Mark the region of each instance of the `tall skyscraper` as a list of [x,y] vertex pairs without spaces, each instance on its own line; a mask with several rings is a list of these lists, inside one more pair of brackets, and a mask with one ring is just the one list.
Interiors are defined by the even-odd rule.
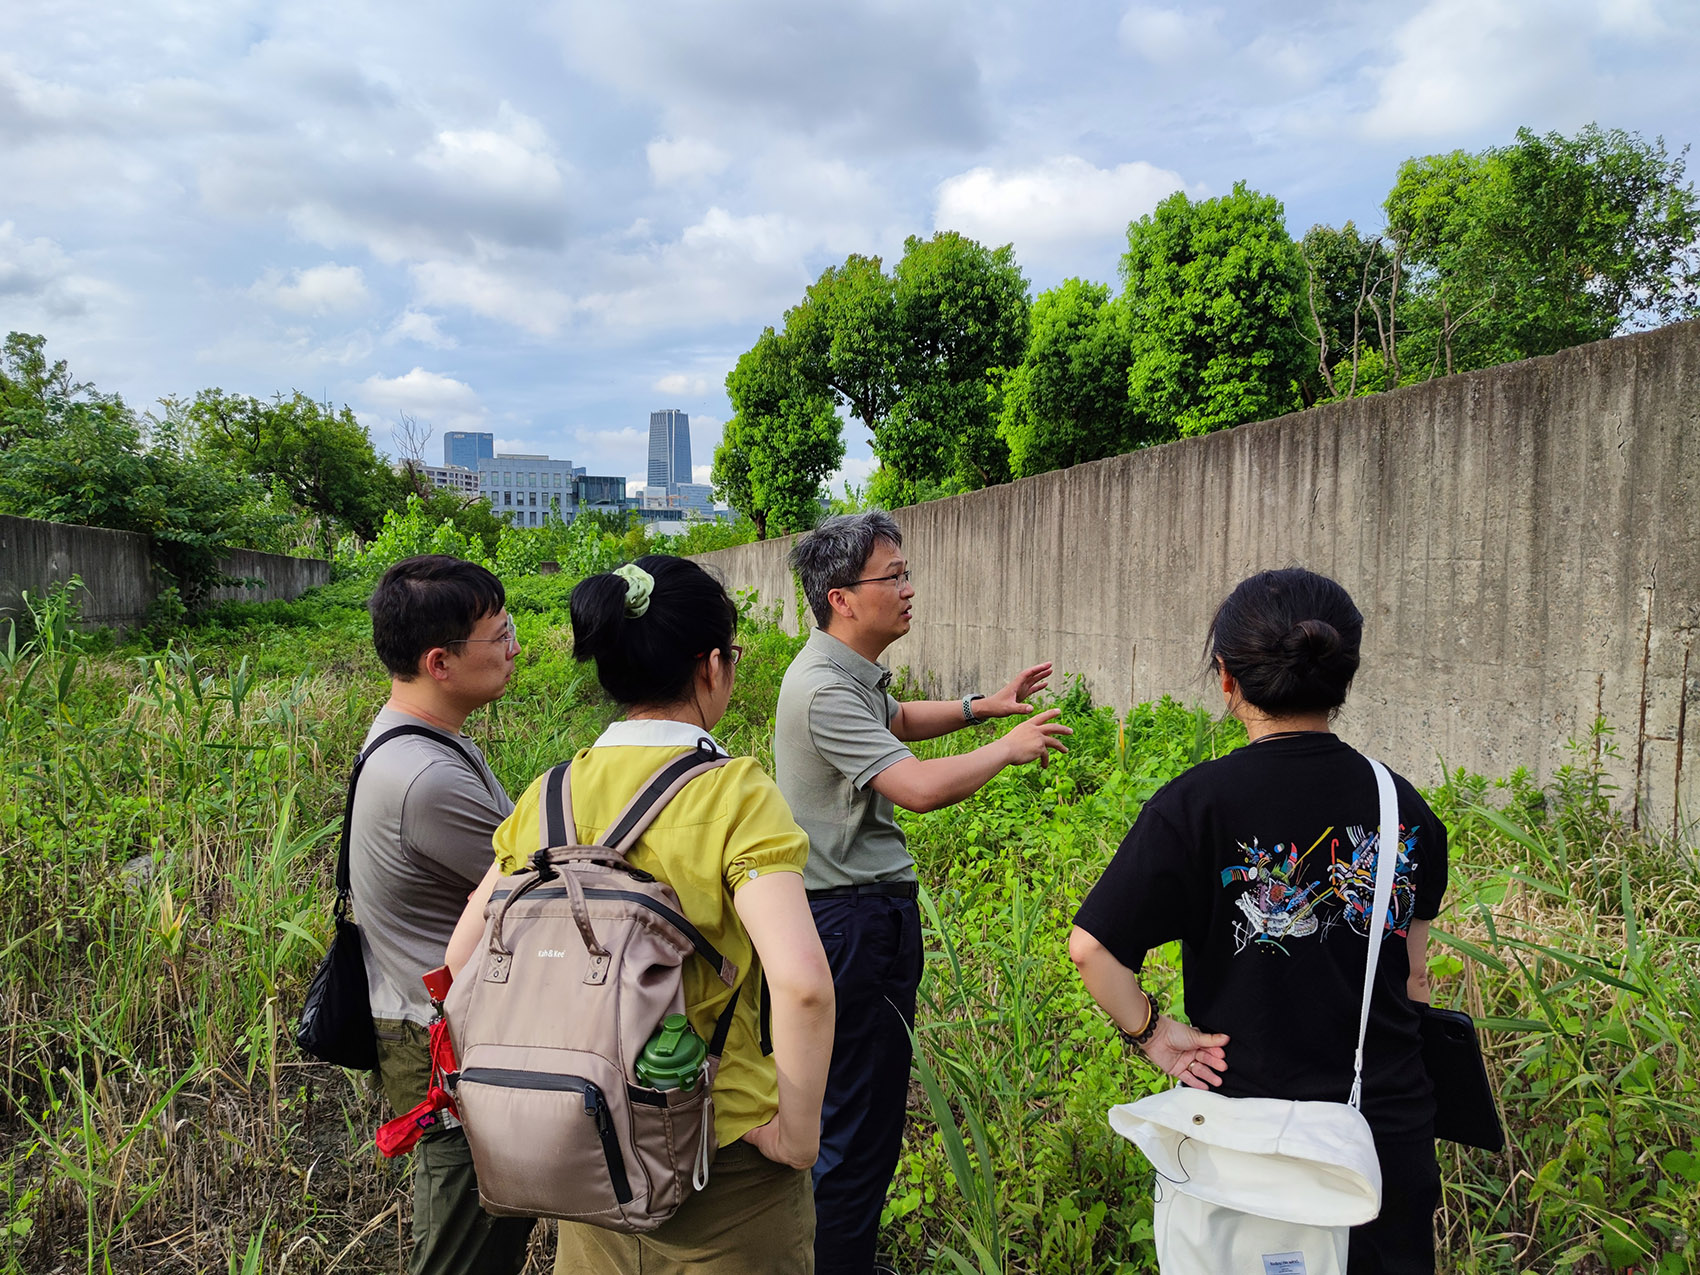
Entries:
[[492,459],[493,455],[493,433],[455,431],[444,433],[444,465],[476,470],[480,459]]
[[676,496],[679,484],[692,482],[692,466],[688,415],[683,411],[669,409],[651,413],[647,479],[649,489],[662,488]]

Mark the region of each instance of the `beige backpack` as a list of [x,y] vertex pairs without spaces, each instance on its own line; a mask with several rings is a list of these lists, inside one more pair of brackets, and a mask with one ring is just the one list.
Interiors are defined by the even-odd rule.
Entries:
[[[701,1189],[716,1151],[711,1087],[738,999],[738,968],[719,954],[683,914],[673,888],[627,863],[626,856],[670,799],[689,781],[728,762],[707,743],[662,767],[645,783],[595,846],[577,845],[570,793],[570,762],[548,772],[541,804],[541,846],[528,868],[501,880],[487,908],[484,940],[447,995],[444,1013],[460,1070],[449,1080],[474,1160],[482,1206],[492,1214],[570,1219],[624,1232],[651,1231],[674,1213],[692,1188]],[[700,1079],[693,1089],[657,1090],[639,1085],[634,1068],[640,1051],[666,1014],[684,1012],[682,964],[705,959],[734,994],[716,1023]]]

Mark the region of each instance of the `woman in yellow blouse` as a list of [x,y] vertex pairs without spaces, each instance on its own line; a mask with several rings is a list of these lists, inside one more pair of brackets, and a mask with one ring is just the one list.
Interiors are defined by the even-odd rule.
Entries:
[[[765,969],[771,1001],[771,1056],[761,1050],[758,995],[740,995],[713,1091],[717,1155],[708,1184],[655,1231],[634,1236],[574,1223],[561,1224],[556,1273],[812,1272],[814,1220],[809,1171],[818,1152],[820,1109],[833,1036],[833,985],[801,881],[808,844],[773,782],[752,759],[739,758],[690,782],[667,805],[627,858],[673,887],[687,917],[712,945],[747,973],[742,983],[755,989]],[[580,843],[596,841],[640,787],[661,765],[709,740],[730,699],[741,649],[732,642],[737,610],[723,587],[693,561],[652,554],[625,568],[582,580],[570,597],[575,657],[595,662],[600,683],[626,712],[572,762],[573,811]],[[484,931],[484,910],[497,879],[522,867],[539,843],[541,778],[530,786],[495,836],[496,862],[469,902],[448,948],[448,965],[458,974]],[[686,1010],[693,1028],[706,1040],[732,992],[699,961],[684,969]]]

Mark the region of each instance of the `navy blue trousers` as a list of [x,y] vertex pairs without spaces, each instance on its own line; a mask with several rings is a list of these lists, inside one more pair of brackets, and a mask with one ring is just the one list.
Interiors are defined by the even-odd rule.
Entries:
[[919,908],[914,900],[886,896],[862,895],[809,901],[834,980],[836,999],[835,1042],[823,1104],[821,1149],[813,1173],[816,1219],[816,1275],[869,1275],[875,1259],[880,1213],[901,1152],[911,1060],[909,1029],[913,1027],[922,962]]

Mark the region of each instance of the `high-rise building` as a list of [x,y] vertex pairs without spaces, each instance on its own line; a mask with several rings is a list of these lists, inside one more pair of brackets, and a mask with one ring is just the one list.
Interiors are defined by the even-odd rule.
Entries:
[[679,484],[692,482],[692,467],[688,415],[683,411],[670,409],[651,413],[647,479],[648,488],[664,488],[668,493],[676,495]]
[[479,460],[493,458],[493,433],[452,431],[444,434],[444,465],[476,470]]

